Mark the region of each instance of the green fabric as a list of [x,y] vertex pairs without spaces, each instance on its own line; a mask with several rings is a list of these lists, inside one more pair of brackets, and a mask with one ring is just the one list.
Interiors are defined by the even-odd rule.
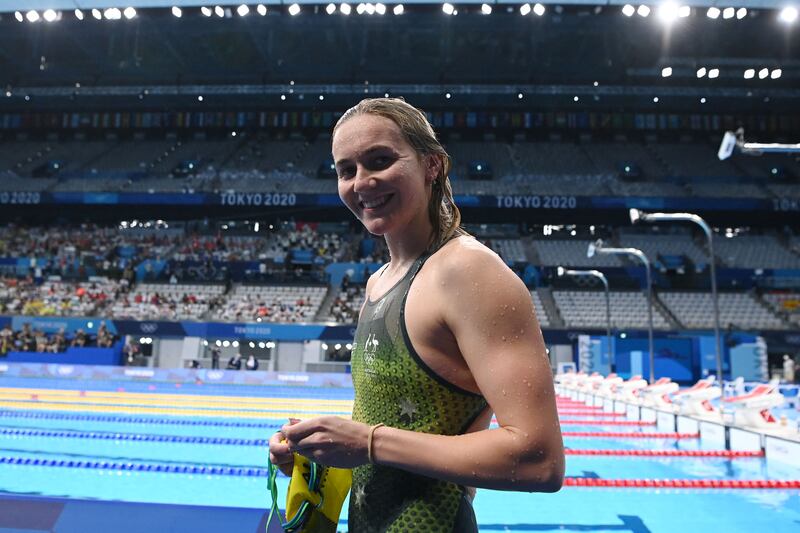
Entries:
[[[419,358],[408,339],[403,316],[406,296],[415,276],[426,260],[424,256],[414,264],[404,278],[378,301],[367,301],[356,332],[351,362],[355,394],[353,419],[371,425],[382,423],[392,427],[434,434],[454,435],[463,433],[487,406],[482,396],[460,389],[437,376]],[[350,532],[361,533],[416,531],[436,532],[469,531],[466,526],[457,523],[460,505],[464,500],[462,487],[393,468],[376,465],[366,465],[354,469],[348,520]]]

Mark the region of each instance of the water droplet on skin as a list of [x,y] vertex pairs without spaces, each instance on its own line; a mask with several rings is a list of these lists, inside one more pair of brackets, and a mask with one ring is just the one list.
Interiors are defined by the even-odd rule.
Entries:
[[506,338],[507,337],[503,336],[501,338],[504,343],[506,340]]
[[516,307],[514,306],[512,306],[511,310],[514,311],[516,311]]
[[477,476],[476,472],[474,470],[472,471],[471,472],[472,476]]
[[502,391],[502,395],[505,396],[506,396],[507,393],[506,392],[504,388]]

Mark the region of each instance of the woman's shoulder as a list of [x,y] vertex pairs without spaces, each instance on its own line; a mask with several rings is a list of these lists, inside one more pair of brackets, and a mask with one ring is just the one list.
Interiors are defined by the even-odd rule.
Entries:
[[471,235],[463,235],[452,239],[448,242],[435,254],[431,258],[438,266],[438,270],[444,274],[455,274],[461,271],[477,268],[487,268],[491,270],[508,268],[498,254]]

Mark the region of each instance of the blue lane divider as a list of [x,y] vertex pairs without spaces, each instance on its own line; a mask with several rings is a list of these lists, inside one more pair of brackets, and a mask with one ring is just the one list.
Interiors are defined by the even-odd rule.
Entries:
[[268,439],[253,439],[210,437],[183,436],[148,434],[129,433],[91,432],[55,430],[23,429],[0,428],[0,435],[17,436],[44,437],[69,438],[104,440],[114,440],[148,442],[158,442],[179,443],[248,446],[268,446]]
[[172,473],[186,474],[217,475],[252,477],[268,477],[268,469],[247,467],[225,467],[194,465],[170,465],[126,462],[89,461],[77,460],[52,459],[6,456],[0,456],[0,464],[31,466],[78,468],[123,471]]
[[234,422],[211,420],[207,421],[201,420],[167,419],[127,416],[94,415],[72,414],[64,414],[22,411],[14,410],[0,410],[0,417],[67,420],[102,422],[146,424],[169,425],[198,426],[226,427],[279,429],[283,424],[273,423],[241,422]]

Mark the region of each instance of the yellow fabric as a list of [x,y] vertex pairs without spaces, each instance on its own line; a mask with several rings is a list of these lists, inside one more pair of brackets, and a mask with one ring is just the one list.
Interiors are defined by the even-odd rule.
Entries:
[[308,484],[312,465],[312,460],[295,453],[293,471],[287,495],[286,510],[286,522],[294,518],[304,502],[308,501],[312,508],[310,517],[298,531],[306,533],[336,533],[341,509],[350,489],[352,481],[352,470],[330,467],[324,467],[321,476],[318,491],[310,489]]

